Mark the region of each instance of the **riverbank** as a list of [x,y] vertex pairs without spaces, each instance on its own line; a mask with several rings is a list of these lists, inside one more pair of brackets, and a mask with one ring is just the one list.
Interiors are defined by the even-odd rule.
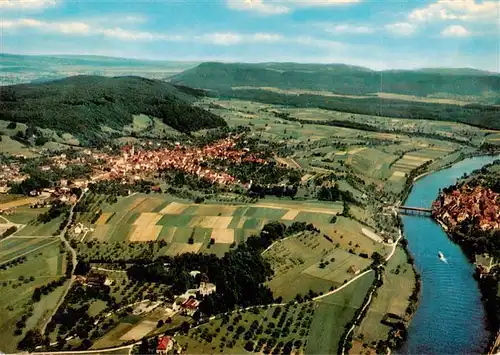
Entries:
[[[407,215],[403,217],[405,239],[408,243],[408,254],[414,257],[420,280],[415,282],[416,289],[419,293],[416,310],[411,316],[408,339],[400,353],[462,353],[466,352],[475,353],[485,351],[486,341],[490,334],[486,328],[486,314],[481,302],[481,294],[476,280],[472,276],[475,269],[458,245],[452,242],[440,224],[433,219]],[[481,156],[475,157],[444,165],[438,169],[421,173],[414,177],[405,197],[405,204],[418,207],[428,207],[436,198],[440,190],[455,183],[457,179],[495,160],[497,155]],[[439,249],[447,256],[449,263],[444,263],[435,255]],[[445,169],[452,165],[453,169]]]
[[471,158],[483,156],[487,157],[488,156],[498,156],[500,153],[500,151],[487,153],[479,151],[475,151],[468,153],[461,153],[459,157],[451,162],[445,164],[434,169],[426,170],[428,166],[425,167],[424,171],[417,176],[412,178],[411,183],[404,189],[402,193],[402,198],[396,203],[400,204],[407,200],[413,188],[415,183],[429,175],[436,173],[443,170],[447,169],[460,162]]
[[[483,274],[479,266],[474,264],[474,256],[459,242],[460,238],[457,238],[454,232],[448,228],[448,227],[443,221],[438,218],[433,217],[434,220],[442,227],[450,241],[459,246],[468,259],[470,263],[475,265],[475,271],[473,275],[477,283],[482,296],[481,299],[483,306],[487,313],[488,327],[491,328],[491,335],[488,341],[487,348],[491,354],[495,345],[499,340],[497,335],[500,331],[499,321],[496,315],[490,313],[497,309],[496,301],[496,297],[498,290],[498,281],[495,280],[495,274],[490,272],[484,273]],[[496,281],[494,282],[490,282],[490,278]],[[494,294],[494,299],[490,296]]]

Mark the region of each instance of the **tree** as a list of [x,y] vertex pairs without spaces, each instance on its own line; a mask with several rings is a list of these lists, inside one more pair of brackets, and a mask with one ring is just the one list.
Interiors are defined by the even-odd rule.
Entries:
[[6,128],[9,129],[16,129],[17,125],[16,122],[10,122],[7,126]]
[[190,324],[186,321],[184,321],[181,325],[181,331],[185,334],[187,334],[190,328]]
[[35,350],[36,346],[43,345],[44,341],[43,337],[39,331],[37,330],[28,330],[24,338],[20,341],[18,345],[18,349],[22,350],[31,351]]
[[244,349],[250,352],[253,352],[254,348],[254,346],[255,346],[253,341],[249,341],[245,344],[244,348],[246,348]]
[[164,324],[164,321],[160,319],[157,324],[157,328],[161,328]]
[[372,267],[377,267],[382,264],[383,264],[384,260],[383,256],[377,252],[374,252],[371,257],[373,261]]

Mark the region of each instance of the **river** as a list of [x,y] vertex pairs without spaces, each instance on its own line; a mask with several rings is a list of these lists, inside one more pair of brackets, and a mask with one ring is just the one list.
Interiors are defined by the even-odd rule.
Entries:
[[[488,332],[485,327],[485,312],[480,299],[481,295],[477,283],[473,277],[474,268],[462,252],[459,246],[451,242],[441,226],[428,217],[403,216],[404,232],[409,244],[409,249],[414,258],[416,267],[421,276],[422,286],[419,306],[410,324],[407,341],[398,352],[405,354],[464,354],[481,353],[487,345]],[[419,179],[414,185],[405,205],[417,207],[429,207],[438,194],[439,189],[453,184],[465,173],[469,173],[493,161],[499,157],[474,157],[462,161],[447,169],[436,172]],[[446,256],[447,264],[438,258],[438,250]]]

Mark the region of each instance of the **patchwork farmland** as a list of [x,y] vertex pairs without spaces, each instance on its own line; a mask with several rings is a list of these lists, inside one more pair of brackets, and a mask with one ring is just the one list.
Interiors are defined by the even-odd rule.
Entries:
[[[64,291],[65,287],[58,287],[39,302],[33,303],[32,298],[34,289],[45,285],[62,277],[66,271],[66,262],[65,253],[61,253],[59,238],[17,238],[13,237],[0,241],[0,263],[3,269],[0,275],[0,303],[4,309],[0,320],[0,342],[3,346],[2,350],[14,353],[17,344],[23,336],[27,329],[40,327],[48,318]],[[24,314],[27,328],[19,334],[14,333],[18,321]],[[7,262],[17,258],[15,262],[7,263]]]
[[[276,243],[266,251],[265,256],[270,263],[274,271],[274,276],[267,284],[272,290],[274,295],[283,297],[284,302],[292,300],[298,293],[304,295],[311,291],[317,294],[327,292],[336,288],[354,277],[371,264],[371,259],[361,257],[342,249],[340,243],[337,244],[319,233],[307,232],[287,238]],[[359,248],[358,244],[355,249]]]
[[[227,251],[233,243],[237,244],[246,240],[249,236],[259,233],[263,226],[270,221],[277,220],[289,225],[297,221],[311,223],[319,227],[330,228],[330,221],[332,217],[342,211],[342,203],[330,203],[282,201],[273,203],[273,199],[253,204],[224,205],[220,204],[196,204],[164,195],[160,197],[139,194],[122,199],[119,203],[107,207],[96,220],[93,231],[86,237],[87,241],[94,239],[104,242],[136,242],[165,241],[168,245],[166,255],[173,255],[186,252],[201,252],[209,250],[214,253],[221,254]],[[213,238],[213,244],[209,243]]]

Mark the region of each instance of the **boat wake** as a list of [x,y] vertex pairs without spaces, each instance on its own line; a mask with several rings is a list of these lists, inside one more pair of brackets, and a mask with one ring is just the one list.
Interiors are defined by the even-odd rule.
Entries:
[[439,259],[443,262],[445,263],[449,263],[448,262],[444,255],[440,250],[438,253],[438,255]]

